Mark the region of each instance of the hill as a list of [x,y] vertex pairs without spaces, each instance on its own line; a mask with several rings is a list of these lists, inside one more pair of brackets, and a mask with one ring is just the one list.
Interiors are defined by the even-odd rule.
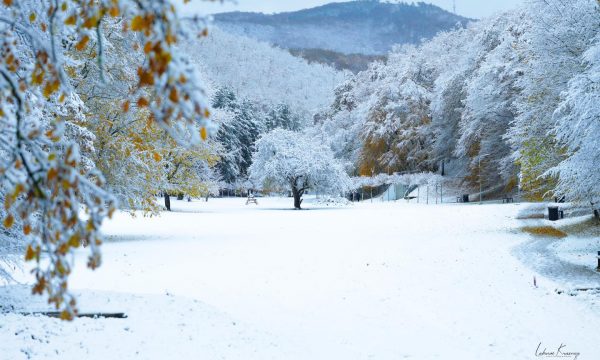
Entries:
[[235,12],[216,14],[214,20],[217,26],[228,32],[253,38],[273,44],[286,49],[302,50],[309,49],[314,53],[314,49],[321,49],[345,54],[384,55],[396,44],[417,44],[436,35],[437,33],[465,25],[471,20],[454,14],[433,5],[422,3],[411,4],[403,3],[391,3],[374,0],[364,0],[340,3],[332,3],[317,7],[294,12],[271,14]]

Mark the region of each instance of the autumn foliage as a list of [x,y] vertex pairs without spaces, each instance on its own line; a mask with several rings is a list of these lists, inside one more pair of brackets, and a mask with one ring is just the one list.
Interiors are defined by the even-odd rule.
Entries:
[[[170,1],[138,1],[116,0],[81,1],[21,1],[3,0],[0,6],[0,168],[3,226],[5,230],[18,229],[25,241],[25,260],[35,262],[33,271],[36,281],[32,292],[39,294],[48,293],[50,303],[62,311],[62,318],[71,319],[77,312],[75,300],[68,292],[68,278],[72,271],[71,253],[84,245],[90,252],[87,266],[93,269],[102,264],[99,249],[102,239],[99,229],[104,219],[111,216],[117,207],[117,200],[111,193],[104,175],[94,163],[98,160],[95,145],[111,136],[131,142],[132,146],[122,149],[124,154],[135,152],[138,159],[144,158],[156,163],[156,169],[163,169],[169,145],[156,149],[157,143],[150,141],[165,132],[171,136],[170,147],[189,147],[206,139],[209,112],[202,88],[188,62],[174,50],[180,39],[205,34],[205,27],[198,21],[183,25]],[[126,66],[133,68],[124,72],[130,85],[115,97],[98,102],[98,91],[111,85],[107,79]],[[116,119],[127,125],[126,119],[137,119],[141,123],[127,126],[113,133]],[[129,63],[116,61],[124,53],[132,54]],[[115,46],[116,38],[131,40]],[[95,76],[90,76],[91,63],[95,66]],[[119,110],[101,112],[103,108]]]

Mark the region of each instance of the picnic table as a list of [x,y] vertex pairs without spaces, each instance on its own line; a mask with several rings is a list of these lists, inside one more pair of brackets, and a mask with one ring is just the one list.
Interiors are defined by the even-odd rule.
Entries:
[[249,195],[246,202],[246,205],[248,205],[252,203],[256,205],[258,205],[258,202],[254,195]]

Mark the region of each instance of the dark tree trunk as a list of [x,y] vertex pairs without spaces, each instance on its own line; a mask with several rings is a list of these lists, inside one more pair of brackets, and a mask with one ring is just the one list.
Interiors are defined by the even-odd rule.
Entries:
[[165,209],[166,207],[167,211],[171,211],[170,195],[168,193],[164,193]]
[[304,190],[299,189],[295,186],[293,184],[292,189],[292,194],[294,202],[294,208],[300,210],[301,208],[302,198],[304,191]]
[[290,179],[291,193],[292,196],[294,200],[294,209],[300,210],[301,208],[302,200],[303,202],[302,197],[306,189],[304,182],[299,180],[303,177],[301,176],[296,178]]
[[300,192],[296,191],[293,191],[294,204],[294,208],[300,210],[302,201],[301,196],[302,196]]

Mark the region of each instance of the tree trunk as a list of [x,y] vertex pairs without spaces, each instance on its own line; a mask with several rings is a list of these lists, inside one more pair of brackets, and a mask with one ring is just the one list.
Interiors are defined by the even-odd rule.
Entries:
[[304,192],[303,190],[299,190],[293,183],[292,188],[292,194],[294,201],[294,209],[296,209],[300,210],[301,208],[302,199],[301,199]]
[[168,193],[164,193],[165,209],[166,207],[167,211],[171,211],[170,195]]
[[296,191],[293,191],[294,203],[294,208],[300,210],[302,201],[300,192]]

